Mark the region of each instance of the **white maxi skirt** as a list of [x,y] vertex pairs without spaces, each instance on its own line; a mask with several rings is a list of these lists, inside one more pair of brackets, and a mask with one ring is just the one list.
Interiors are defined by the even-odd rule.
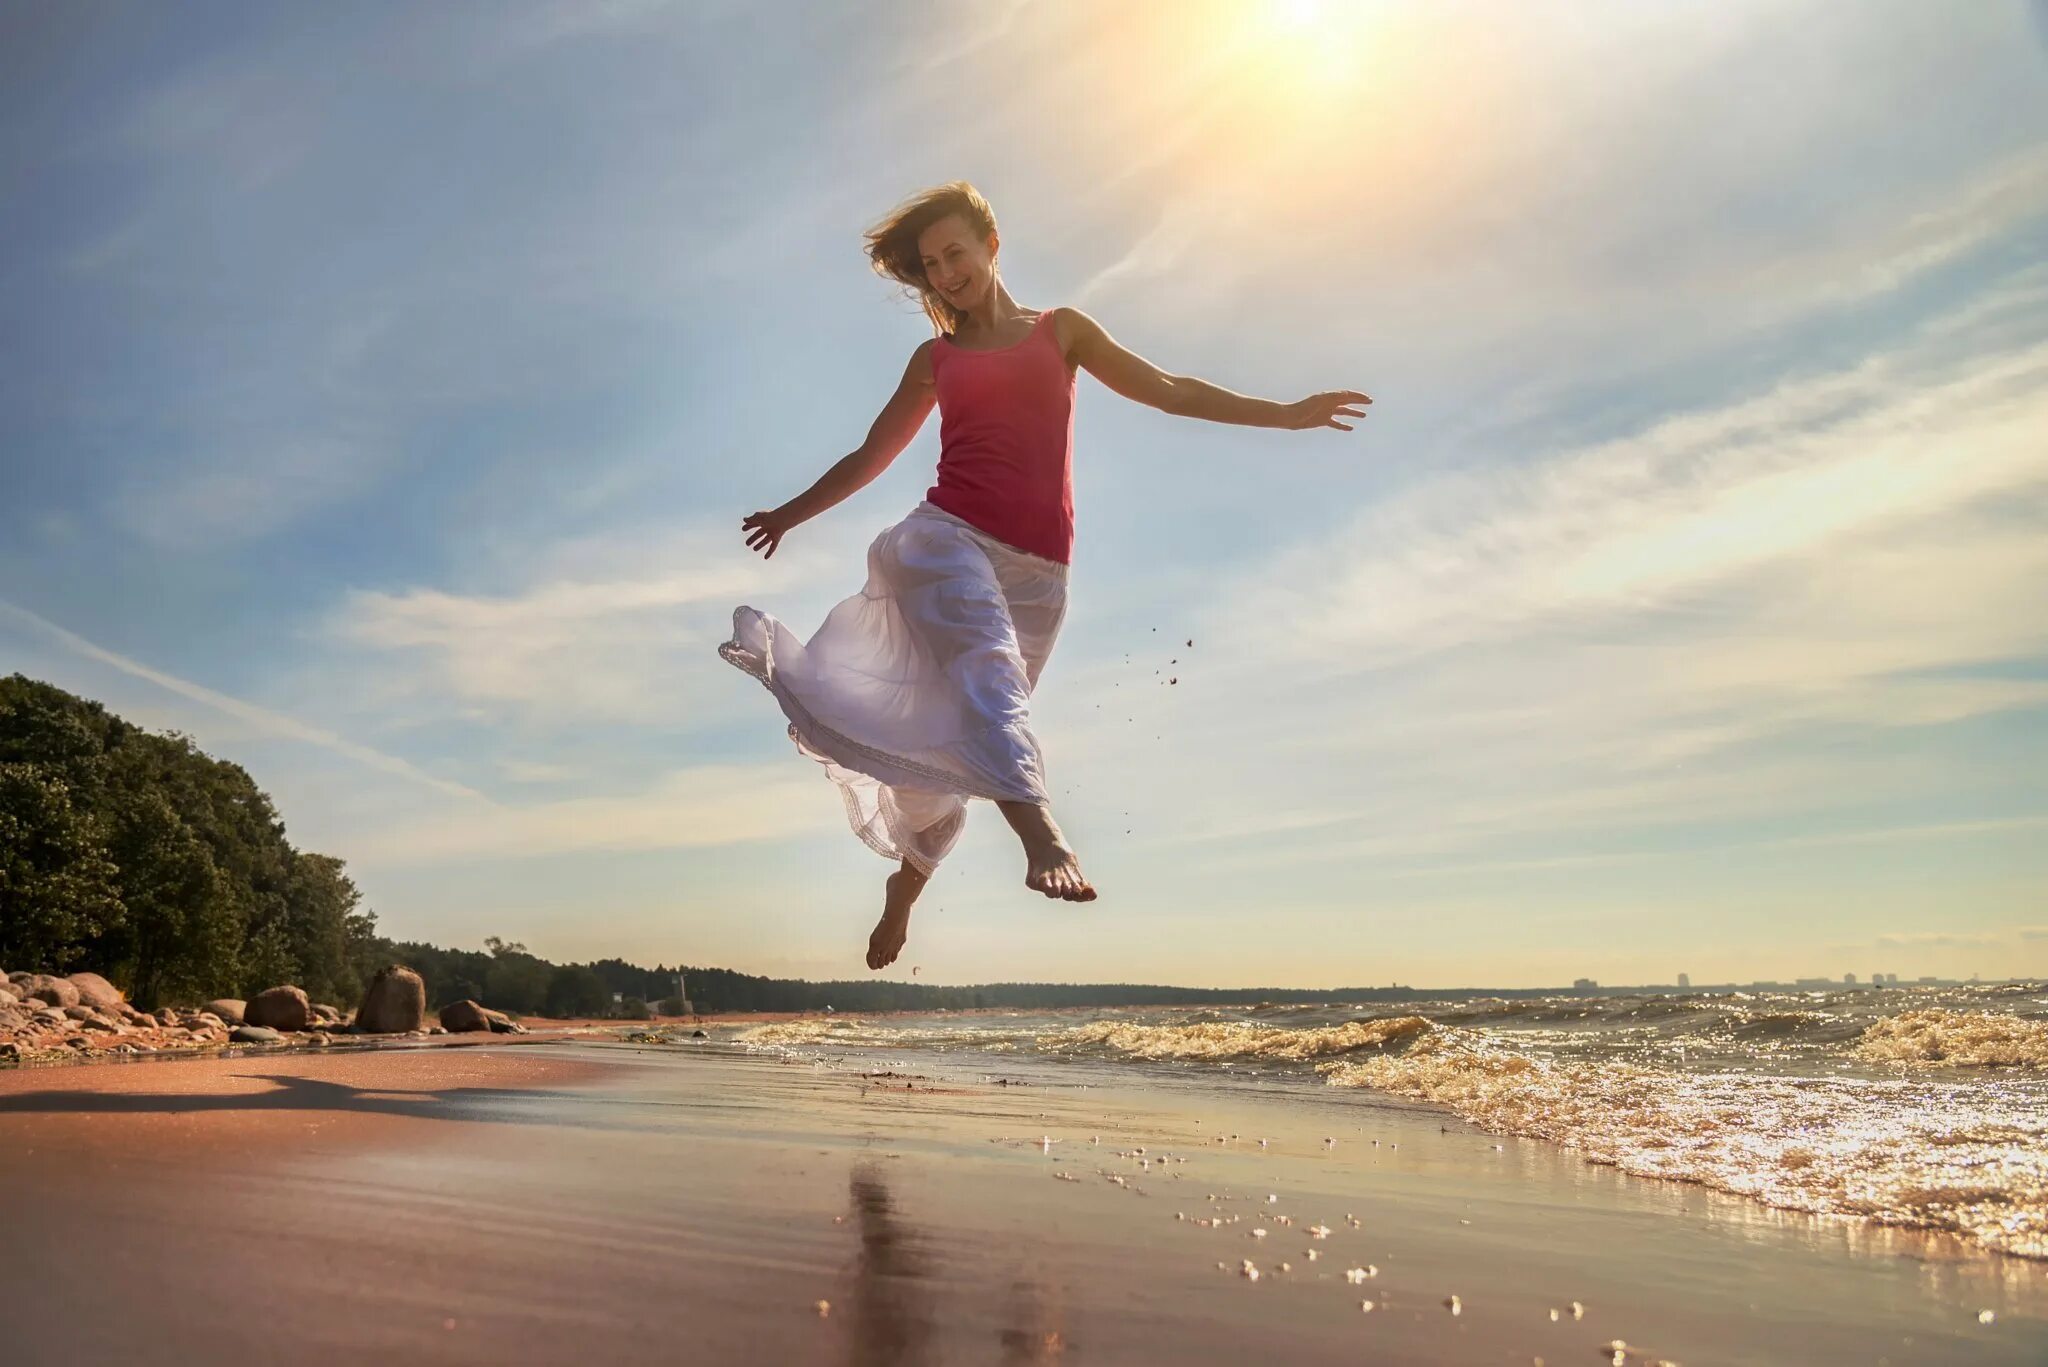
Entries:
[[768,687],[789,720],[788,733],[801,753],[821,763],[841,793],[854,832],[876,852],[930,874],[958,841],[969,798],[1049,803],[1043,751],[1030,726],[1030,698],[1065,615],[1068,567],[1000,541],[925,501],[903,520],[879,534],[868,550],[866,588],[838,604],[807,643],[769,614],[744,605],[735,610],[733,636],[718,653]]

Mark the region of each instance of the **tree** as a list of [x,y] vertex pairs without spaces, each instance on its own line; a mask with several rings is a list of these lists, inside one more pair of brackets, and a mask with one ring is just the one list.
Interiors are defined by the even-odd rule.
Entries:
[[493,940],[486,943],[492,946],[492,959],[485,976],[483,1004],[501,1010],[524,1014],[540,1013],[545,1006],[551,979],[551,965],[525,952],[523,947]]
[[600,1017],[610,1014],[612,1003],[610,990],[603,979],[589,965],[568,965],[554,968],[549,980],[546,996],[546,1014],[557,1018],[574,1017]]
[[241,927],[233,900],[206,844],[200,840],[159,792],[143,791],[129,794],[112,812],[111,850],[119,869],[120,894],[128,915],[119,935],[107,935],[97,948],[100,971],[129,981],[131,998],[148,1010],[167,1000],[205,999],[231,991],[240,973]]
[[92,943],[122,924],[125,914],[115,881],[118,870],[107,855],[96,823],[74,803],[71,787],[51,765],[0,762],[0,964],[50,971],[63,970],[86,956]]

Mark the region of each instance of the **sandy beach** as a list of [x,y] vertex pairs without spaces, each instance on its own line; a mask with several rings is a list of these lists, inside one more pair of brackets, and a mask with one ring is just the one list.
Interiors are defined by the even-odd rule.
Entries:
[[997,1077],[837,1069],[700,1042],[646,1045],[580,1040],[340,1054],[275,1054],[0,1073],[0,1160],[11,1227],[0,1262],[10,1361],[196,1361],[258,1353],[335,1363],[383,1349],[419,1362],[560,1362],[620,1356],[773,1363],[1154,1362],[1576,1362],[1681,1363],[2041,1363],[2048,1340],[2048,1269],[2036,1261],[1985,1254],[1948,1239],[1778,1212],[1685,1184],[1634,1179],[1539,1143],[1499,1138],[1427,1108],[1229,1096],[1166,1085],[1064,1088]]

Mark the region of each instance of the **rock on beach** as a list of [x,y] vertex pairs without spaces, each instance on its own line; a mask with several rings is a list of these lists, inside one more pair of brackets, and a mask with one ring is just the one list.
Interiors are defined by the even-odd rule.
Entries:
[[245,1001],[238,999],[217,999],[206,1003],[203,1009],[229,1025],[240,1025],[244,1023]]
[[467,999],[445,1005],[438,1014],[442,1026],[451,1033],[491,1031],[492,1023],[487,1012],[475,1001]]
[[79,989],[68,980],[44,974],[21,975],[25,990],[22,995],[59,1009],[78,1005],[80,1001]]
[[423,979],[413,970],[394,964],[379,970],[367,988],[355,1016],[356,1029],[366,1033],[405,1033],[423,1028],[426,1011],[426,999]]
[[79,1003],[92,1008],[115,1008],[122,1004],[122,995],[111,983],[99,974],[88,972],[79,972],[68,975],[67,980],[78,993]]
[[275,1030],[300,1031],[307,1029],[311,1021],[311,1006],[306,993],[299,987],[287,985],[266,989],[247,1002],[243,1015],[244,1025]]

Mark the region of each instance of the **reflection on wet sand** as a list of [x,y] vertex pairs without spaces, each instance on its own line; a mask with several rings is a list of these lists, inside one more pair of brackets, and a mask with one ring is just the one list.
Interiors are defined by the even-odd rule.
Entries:
[[[848,1362],[855,1367],[886,1367],[938,1362],[930,1347],[937,1328],[934,1293],[937,1283],[930,1257],[930,1242],[900,1217],[880,1166],[863,1162],[849,1173],[849,1190],[861,1246],[854,1267]],[[1056,1301],[1041,1280],[1027,1273],[1014,1277],[1005,1306],[1006,1323],[996,1334],[1005,1364],[1055,1363],[1065,1354],[1066,1342]]]

